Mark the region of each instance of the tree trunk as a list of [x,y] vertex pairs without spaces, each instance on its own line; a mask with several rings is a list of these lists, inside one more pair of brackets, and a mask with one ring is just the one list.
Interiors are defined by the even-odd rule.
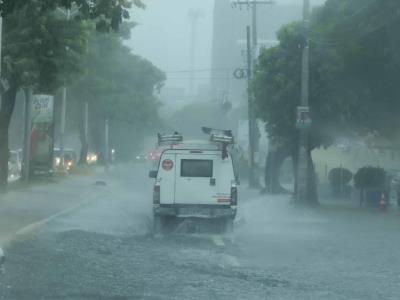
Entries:
[[[315,206],[319,206],[319,200],[317,188],[317,178],[314,164],[312,159],[311,150],[308,150],[307,153],[308,166],[307,170],[308,176],[307,184],[305,201],[301,203],[295,202],[302,205]],[[292,155],[293,162],[293,166],[295,171],[295,180],[294,195],[296,198],[298,186],[297,178],[298,179],[297,173],[298,159],[298,151],[295,151]]]
[[81,112],[79,119],[79,135],[81,144],[81,148],[79,160],[79,164],[82,165],[87,165],[88,145],[88,137],[86,136],[85,127],[85,102],[80,101],[82,102],[80,103],[82,107]]
[[15,105],[18,88],[16,84],[11,83],[8,91],[2,95],[2,99],[0,111],[0,191],[5,191],[7,187],[8,179],[8,170],[9,148],[9,128],[13,112]]
[[97,163],[100,165],[105,165],[105,150],[104,152],[105,136],[104,132],[105,124],[105,119],[102,114],[97,111],[98,112],[94,112],[93,117],[90,119],[94,121],[93,122],[94,128],[93,126],[92,138],[93,136],[92,144],[96,153],[98,158]]
[[317,180],[317,175],[315,171],[315,167],[312,158],[311,151],[308,151],[308,173],[307,200],[307,204],[312,206],[316,206],[319,205],[318,193],[317,188],[318,185]]
[[360,188],[360,208],[364,203],[364,189],[362,188]]
[[280,180],[280,173],[283,163],[288,156],[289,158],[289,154],[286,147],[282,146],[284,147],[280,147],[275,151],[269,151],[267,157],[265,167],[265,187],[266,191],[273,193],[282,193],[287,191],[281,186]]
[[291,154],[292,158],[294,181],[294,185],[293,192],[294,197],[296,197],[298,188],[297,175],[298,156],[298,153],[295,149]]

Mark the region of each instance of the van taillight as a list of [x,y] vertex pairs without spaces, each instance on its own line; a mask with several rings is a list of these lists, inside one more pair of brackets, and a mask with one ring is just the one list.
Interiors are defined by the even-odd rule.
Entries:
[[236,206],[237,205],[237,201],[238,197],[237,187],[231,187],[231,204],[232,206]]
[[153,194],[153,204],[160,204],[160,187],[159,185],[155,185],[154,187]]

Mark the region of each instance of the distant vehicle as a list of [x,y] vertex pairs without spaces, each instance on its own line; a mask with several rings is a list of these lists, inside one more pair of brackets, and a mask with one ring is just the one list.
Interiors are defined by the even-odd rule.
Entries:
[[150,151],[147,155],[147,159],[154,162],[158,162],[158,161],[160,158],[161,154],[164,149],[160,147],[155,149],[154,149]]
[[66,169],[69,171],[77,166],[77,156],[75,150],[69,148],[64,150],[64,161]]
[[90,164],[96,164],[98,159],[97,154],[96,154],[92,152],[88,152],[87,157],[87,163]]
[[59,148],[54,148],[53,153],[53,163],[54,169],[56,169],[60,168],[61,164],[61,152]]
[[142,153],[138,154],[135,156],[135,161],[138,162],[143,162],[147,161],[147,155]]
[[21,152],[18,150],[14,151],[10,151],[10,155],[8,163],[8,169],[9,177],[12,179],[18,178],[21,176],[22,168],[22,161]]
[[[71,148],[67,148],[65,149],[64,150],[64,166],[67,171],[71,170],[72,169],[76,166],[77,162],[77,156],[75,150]],[[54,168],[56,169],[61,167],[62,160],[61,159],[61,150],[58,148],[54,148],[54,155],[53,153],[54,161]]]
[[115,163],[116,157],[116,153],[114,152],[116,152],[114,148],[111,148],[110,152],[110,156],[109,160],[110,158],[110,163]]
[[193,141],[183,142],[183,137],[177,133],[167,136],[159,135],[159,145],[171,145],[161,153],[158,169],[150,172],[149,176],[155,179],[153,195],[154,228],[156,232],[161,231],[167,222],[167,218],[198,218],[217,219],[221,221],[225,231],[231,232],[236,212],[238,197],[237,189],[238,179],[235,175],[233,161],[228,149],[233,143],[233,137],[231,131],[223,131],[204,128],[204,132],[210,135],[210,141]]

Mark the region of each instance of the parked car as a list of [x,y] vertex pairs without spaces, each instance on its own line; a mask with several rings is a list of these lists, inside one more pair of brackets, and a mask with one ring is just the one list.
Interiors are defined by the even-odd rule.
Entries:
[[10,154],[8,164],[8,169],[9,177],[12,179],[18,178],[21,176],[22,168],[22,161],[21,152],[17,150],[10,151]]

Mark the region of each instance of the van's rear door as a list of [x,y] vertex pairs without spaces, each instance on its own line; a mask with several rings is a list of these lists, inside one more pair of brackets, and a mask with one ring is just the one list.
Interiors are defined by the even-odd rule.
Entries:
[[175,204],[217,204],[217,193],[218,195],[217,180],[215,177],[216,159],[217,155],[213,154],[198,154],[194,155],[188,154],[176,154],[176,162],[177,166],[176,171],[175,200]]
[[174,204],[175,190],[176,179],[177,173],[176,158],[176,154],[172,153],[168,150],[162,154],[160,159],[157,180],[160,186],[160,204]]

